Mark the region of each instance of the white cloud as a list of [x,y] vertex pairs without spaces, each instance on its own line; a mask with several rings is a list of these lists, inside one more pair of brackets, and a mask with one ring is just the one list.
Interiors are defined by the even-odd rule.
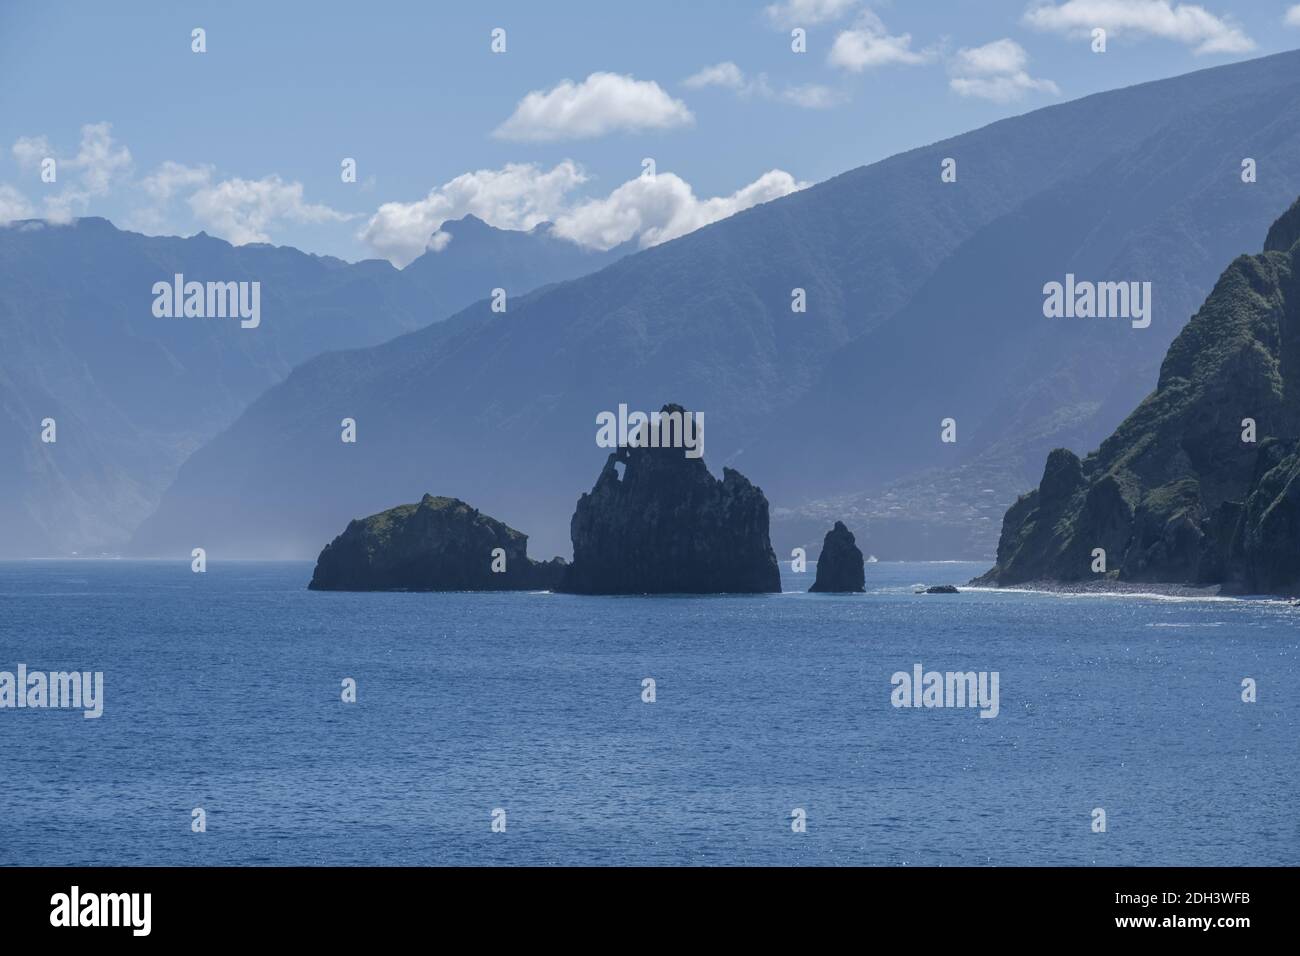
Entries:
[[111,134],[111,124],[106,122],[82,126],[82,137],[77,156],[73,159],[63,161],[60,166],[78,170],[81,183],[87,192],[93,196],[106,194],[115,180],[129,171],[132,164],[131,154],[126,147],[116,145]]
[[911,49],[912,38],[910,34],[890,35],[880,18],[869,10],[863,12],[854,26],[837,34],[827,57],[828,64],[857,73],[869,68],[894,64],[915,65],[933,60],[934,52],[927,50],[918,51]]
[[1300,4],[1289,7],[1284,16],[1284,23],[1288,26],[1295,26],[1300,27]]
[[778,98],[786,102],[808,109],[828,109],[840,104],[844,99],[841,93],[828,87],[817,84],[806,84],[787,88],[778,93]]
[[55,159],[55,184],[61,187],[58,192],[43,199],[44,217],[53,222],[66,224],[78,213],[86,210],[92,198],[108,194],[113,186],[128,177],[133,160],[128,149],[113,140],[110,123],[83,124],[77,155],[70,158],[59,158],[46,136],[21,137],[13,144],[11,151],[20,168],[26,170],[38,167],[46,157]]
[[1129,31],[1176,41],[1192,47],[1195,54],[1250,52],[1256,45],[1230,18],[1216,16],[1198,4],[1172,3],[1168,0],[1068,0],[1061,4],[1039,4],[1025,11],[1024,20],[1031,27],[1073,35],[1088,35],[1093,28],[1105,28],[1109,34],[1121,35]]
[[1028,62],[1028,54],[1017,42],[1004,38],[975,48],[964,48],[958,51],[954,59],[955,66],[961,73],[969,75],[992,75],[1014,73],[1023,70]]
[[[644,247],[667,241],[742,210],[808,186],[781,170],[772,170],[727,197],[698,198],[686,181],[671,173],[632,179],[603,198],[575,199],[572,193],[589,181],[587,174],[574,161],[564,160],[547,171],[533,164],[514,164],[463,174],[431,190],[425,198],[409,203],[384,203],[369,219],[357,237],[395,264],[404,265],[429,248],[442,249],[452,238],[440,228],[445,222],[472,213],[497,228],[526,230],[548,221],[555,224],[555,234],[581,245],[605,249],[634,238]],[[231,178],[219,181],[213,166],[165,161],[139,179],[127,175],[131,162],[129,150],[113,142],[108,123],[86,125],[77,157],[59,161],[60,182],[65,168],[76,170],[76,184],[44,203],[44,218],[56,222],[68,221],[74,207],[88,203],[91,196],[116,192],[138,204],[127,216],[128,227],[158,231],[170,228],[175,204],[183,200],[204,229],[236,244],[271,241],[269,235],[279,224],[345,222],[355,217],[325,205],[306,202],[303,185],[271,174],[260,179]],[[767,95],[817,107],[836,95],[812,84],[773,92],[762,75],[744,82]],[[18,188],[0,183],[0,222],[37,217],[37,208]],[[24,137],[12,146],[20,165],[36,164],[50,152],[45,137]]]
[[979,47],[959,49],[949,64],[950,87],[960,95],[977,97],[1002,102],[1018,99],[1028,92],[1038,91],[1059,94],[1060,90],[1052,80],[1032,78],[1027,72],[1028,54],[1019,44],[1008,38],[1002,38]]
[[814,25],[838,19],[858,5],[859,0],[786,0],[768,5],[764,12],[771,23],[780,28]]
[[24,170],[31,170],[37,168],[46,157],[54,157],[54,152],[48,140],[44,135],[34,137],[21,137],[13,144],[12,153],[20,168]]
[[201,187],[189,197],[188,202],[197,220],[216,234],[237,245],[269,241],[268,229],[282,222],[313,223],[348,220],[352,217],[326,206],[304,202],[302,183],[284,181],[276,174],[258,180],[232,179]]
[[1021,98],[1026,92],[1039,91],[1059,94],[1059,89],[1055,83],[1049,80],[1034,79],[1023,72],[1014,74],[985,77],[954,77],[950,79],[950,87],[960,95],[986,99],[997,102],[1009,102]]
[[147,202],[131,210],[123,223],[129,228],[156,235],[172,227],[172,201],[183,196],[195,219],[205,230],[236,245],[271,241],[270,231],[284,223],[344,222],[356,217],[325,205],[306,203],[302,183],[286,182],[277,175],[269,175],[256,180],[233,178],[217,181],[215,168],[210,165],[189,166],[168,159],[133,185],[135,191],[147,198]]
[[409,203],[393,202],[382,204],[358,236],[380,255],[402,267],[429,248],[441,250],[449,240],[449,235],[439,231],[443,223],[472,214],[499,228],[526,230],[556,217],[564,207],[567,195],[588,179],[578,164],[565,160],[546,172],[532,164],[509,164],[498,170],[485,169],[463,174],[431,190],[424,199]]
[[585,246],[608,249],[634,238],[645,248],[673,239],[763,202],[772,200],[806,187],[808,183],[796,182],[790,174],[781,170],[771,170],[730,196],[698,199],[689,184],[671,172],[639,177],[620,185],[608,197],[582,202],[555,220],[555,234]]
[[733,62],[726,61],[703,69],[682,81],[684,86],[692,88],[716,87],[730,90],[744,98],[757,96],[810,109],[828,109],[844,101],[844,97],[837,91],[819,84],[806,84],[775,89],[764,72],[750,78]]
[[14,220],[26,219],[34,217],[35,210],[22,194],[14,187],[7,184],[0,184],[0,225],[5,225]]
[[481,170],[465,174],[433,189],[424,199],[410,203],[384,203],[358,235],[380,255],[402,267],[428,249],[441,251],[452,238],[440,229],[444,223],[471,214],[500,229],[530,229],[544,222],[554,223],[554,234],[587,247],[607,249],[637,237],[642,247],[672,239],[761,202],[769,201],[809,185],[775,169],[728,197],[697,199],[688,183],[672,173],[638,177],[621,185],[606,197],[573,201],[570,194],[589,179],[579,165],[567,160],[546,171],[532,164],[511,164],[499,170]]
[[634,132],[678,127],[692,123],[694,118],[684,103],[671,97],[656,82],[637,80],[631,76],[597,71],[579,83],[564,80],[548,91],[532,91],[521,100],[512,115],[494,131],[494,135],[502,139],[533,141],[548,141],[599,137],[617,131]]
[[727,61],[706,67],[684,80],[683,85],[689,88],[695,89],[714,86],[735,90],[743,89],[746,85],[746,80],[744,74],[734,62]]
[[128,213],[124,221],[126,228],[149,234],[159,234],[167,230],[171,219],[169,206],[172,200],[181,193],[209,185],[216,174],[211,165],[189,166],[167,159],[153,171],[134,184],[148,198],[146,204],[133,209]]
[[157,201],[166,202],[183,189],[206,185],[213,179],[214,167],[207,165],[192,167],[168,160],[162,163],[155,171],[142,179],[140,185],[143,190]]
[[[111,123],[84,124],[76,156],[60,159],[45,136],[19,137],[11,150],[21,169],[35,168],[47,156],[55,158],[58,192],[43,199],[43,217],[52,223],[65,223],[87,211],[93,199],[114,194],[141,203],[125,214],[124,223],[130,228],[159,232],[169,227],[171,201],[186,193],[195,218],[206,228],[236,244],[269,240],[268,229],[283,222],[313,223],[348,220],[354,217],[325,206],[305,202],[301,183],[284,181],[273,174],[254,181],[236,178],[214,183],[215,169],[210,165],[188,166],[168,159],[143,178],[131,177],[133,162],[129,149],[113,140]],[[35,217],[34,207],[14,188],[0,185],[0,219]]]

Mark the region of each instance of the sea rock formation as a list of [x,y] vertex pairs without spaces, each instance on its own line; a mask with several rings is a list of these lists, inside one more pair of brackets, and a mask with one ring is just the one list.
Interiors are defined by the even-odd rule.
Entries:
[[1065,448],[1050,453],[1039,488],[1021,497],[1005,515],[995,566],[979,581],[1004,585],[1036,580],[1075,582],[1104,576],[1128,582],[1216,585],[1237,593],[1293,593],[1300,589],[1300,321],[1300,204],[1298,200],[1269,230],[1262,254],[1238,257],[1221,276],[1206,302],[1172,343],[1162,365],[1157,387],[1097,450],[1081,460]]
[[559,557],[543,563],[527,558],[527,536],[490,517],[458,499],[425,495],[418,503],[398,506],[370,517],[351,521],[345,531],[321,551],[309,588],[315,590],[367,591],[372,590],[458,591],[544,590],[556,587],[567,564]]
[[949,584],[930,586],[926,588],[923,593],[928,594],[955,594],[960,592],[957,587]]
[[809,591],[826,593],[863,592],[865,588],[864,557],[862,551],[857,547],[854,536],[841,521],[836,521],[832,529],[826,534],[817,564],[815,580]]
[[[769,506],[763,491],[734,469],[724,468],[721,481],[711,475],[702,457],[688,458],[683,447],[630,447],[631,442],[611,452],[591,491],[581,495],[571,521],[573,562],[566,570],[559,590],[584,594],[731,593],[780,592],[780,580],[776,557],[769,540]],[[678,405],[663,406],[660,423],[690,414]]]

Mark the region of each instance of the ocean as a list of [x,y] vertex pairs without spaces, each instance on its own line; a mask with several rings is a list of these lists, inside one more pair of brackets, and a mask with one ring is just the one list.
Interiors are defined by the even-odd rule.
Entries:
[[[0,671],[103,671],[103,716],[90,720],[74,709],[0,708],[0,865],[203,864],[1295,865],[1300,862],[1300,653],[1300,610],[1278,601],[965,590],[957,595],[915,595],[914,584],[964,583],[986,567],[968,563],[868,563],[866,595],[807,595],[813,575],[784,572],[786,594],[712,597],[581,597],[540,593],[309,593],[310,563],[210,563],[198,574],[179,562],[0,562]],[[892,674],[924,670],[998,673],[998,715],[985,719],[977,707],[894,707]],[[1256,684],[1257,702],[1242,702],[1245,678]],[[342,700],[345,680],[355,681],[356,702]]]

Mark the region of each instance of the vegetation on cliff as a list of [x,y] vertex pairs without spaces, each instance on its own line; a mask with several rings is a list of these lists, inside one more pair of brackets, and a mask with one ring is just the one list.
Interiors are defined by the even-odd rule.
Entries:
[[527,558],[527,536],[490,517],[458,499],[425,495],[419,503],[398,506],[370,517],[355,520],[321,552],[309,588],[317,590],[347,590],[478,591],[551,589],[557,584],[566,564],[562,559],[539,563]]
[[1037,580],[1076,582],[1105,575],[1120,581],[1218,585],[1235,592],[1291,593],[1300,588],[1300,317],[1300,207],[1299,200],[1269,229],[1262,254],[1238,257],[1222,275],[1206,302],[1173,342],[1162,365],[1157,387],[1097,450],[1082,460],[1064,448],[1050,453],[1039,488],[1020,498],[1005,515],[995,566],[980,581],[1005,585]]

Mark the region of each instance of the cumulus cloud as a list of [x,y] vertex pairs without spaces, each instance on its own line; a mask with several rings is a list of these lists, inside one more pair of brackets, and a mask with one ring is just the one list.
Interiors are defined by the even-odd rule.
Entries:
[[168,160],[162,163],[156,170],[142,179],[140,184],[142,189],[151,197],[161,202],[165,202],[184,189],[206,185],[213,179],[214,171],[213,167],[206,165],[194,167]]
[[[36,216],[36,209],[27,199],[20,190],[10,184],[0,183],[0,225],[6,225],[15,220],[32,218]],[[38,168],[43,159],[53,155],[47,139],[43,136],[36,137],[21,137],[12,145],[11,152],[20,169],[30,171]]]
[[27,170],[36,169],[46,157],[54,159],[58,191],[43,198],[43,216],[52,222],[67,223],[78,213],[86,211],[92,198],[106,195],[114,185],[128,178],[133,160],[128,149],[114,141],[109,122],[82,125],[78,152],[73,157],[59,157],[46,136],[19,137],[10,150],[20,168]]
[[1249,52],[1255,48],[1255,42],[1229,18],[1216,16],[1198,4],[1172,3],[1168,0],[1069,0],[1060,4],[1037,4],[1024,13],[1024,23],[1036,28],[1071,35],[1088,35],[1093,28],[1102,27],[1115,36],[1128,32],[1172,40],[1191,46],[1196,54]]
[[546,171],[533,164],[509,164],[498,170],[487,169],[466,173],[432,189],[424,199],[409,203],[391,202],[382,204],[358,236],[381,256],[402,267],[429,248],[441,251],[451,236],[440,231],[443,223],[471,214],[499,228],[527,230],[556,217],[564,207],[568,193],[588,180],[584,171],[572,161],[566,160]]
[[844,98],[839,92],[823,85],[815,84],[793,85],[775,89],[764,72],[749,78],[734,62],[726,61],[703,69],[682,81],[684,86],[696,89],[714,87],[730,90],[743,98],[758,96],[765,99],[787,103],[809,109],[828,109],[843,102]]
[[743,72],[734,62],[727,61],[711,66],[707,66],[683,81],[683,85],[689,88],[696,89],[712,86],[735,90],[742,90],[746,85],[746,79]]
[[840,92],[819,84],[805,84],[785,88],[777,94],[778,99],[806,109],[829,109],[843,102],[844,98]]
[[1284,23],[1289,26],[1293,26],[1300,27],[1300,4],[1289,7],[1284,16]]
[[[286,182],[274,175],[255,180],[235,178],[217,182],[214,167],[207,165],[189,166],[168,159],[142,178],[132,176],[133,161],[129,148],[113,140],[111,123],[84,124],[76,155],[60,158],[46,136],[23,136],[10,149],[21,169],[36,169],[47,156],[56,159],[57,192],[44,197],[40,215],[50,222],[64,223],[87,211],[93,199],[111,195],[136,205],[123,217],[127,227],[158,232],[168,227],[173,200],[185,196],[196,220],[213,233],[237,244],[269,240],[269,230],[282,222],[309,223],[345,221],[353,217],[324,205],[306,203],[301,182]],[[36,217],[36,209],[13,187],[0,185],[0,220]]]
[[346,222],[356,217],[322,204],[307,203],[302,183],[285,181],[277,174],[255,179],[233,178],[218,180],[214,166],[203,164],[194,167],[167,159],[146,176],[132,182],[133,194],[145,201],[126,214],[125,226],[154,234],[170,228],[174,200],[184,199],[197,223],[205,230],[236,245],[271,241],[271,230],[286,223]]
[[237,245],[253,242],[269,242],[269,228],[282,222],[313,223],[345,221],[352,217],[324,205],[306,203],[302,183],[284,181],[276,174],[256,180],[233,178],[202,187],[189,197],[188,202],[197,220],[216,234]]
[[54,152],[46,136],[35,137],[20,137],[12,146],[12,154],[21,169],[26,170],[31,170],[38,168],[43,159],[54,156]]
[[832,66],[858,73],[870,68],[895,64],[914,65],[928,62],[934,58],[934,52],[929,50],[916,51],[911,48],[912,38],[910,34],[890,35],[878,16],[868,10],[862,12],[853,27],[836,34],[826,61]]
[[[574,198],[589,177],[577,163],[567,159],[547,170],[532,164],[514,164],[466,173],[432,189],[424,198],[409,203],[385,202],[368,220],[357,237],[396,265],[404,265],[428,249],[442,249],[452,238],[440,228],[446,222],[472,213],[497,228],[529,230],[544,222],[553,222],[556,235],[587,247],[606,249],[635,238],[644,247],[667,241],[753,206],[808,186],[780,169],[772,170],[730,195],[700,199],[686,181],[671,173],[639,177],[620,186],[603,198]],[[271,174],[260,179],[218,178],[214,166],[165,161],[140,178],[129,177],[130,152],[112,141],[108,123],[84,127],[82,145],[75,157],[59,160],[60,184],[66,168],[75,170],[75,182],[56,198],[44,200],[43,218],[63,222],[75,205],[110,191],[137,204],[127,217],[129,227],[159,231],[169,227],[178,204],[209,232],[237,244],[270,241],[270,233],[281,223],[341,223],[356,217],[306,200],[303,185]],[[0,223],[39,216],[39,207],[13,186],[0,183]],[[37,165],[50,151],[45,137],[24,137],[13,145],[13,154],[22,166]],[[802,98],[812,106],[822,95],[815,86],[795,87],[767,95]]]
[[115,143],[112,136],[110,122],[83,125],[81,142],[76,157],[61,164],[64,168],[70,167],[78,171],[80,181],[87,192],[92,196],[106,194],[115,180],[129,171],[133,162],[128,149]]
[[642,248],[668,241],[758,204],[782,197],[807,186],[783,170],[771,170],[731,195],[706,199],[696,197],[691,186],[675,174],[669,173],[638,177],[619,186],[608,197],[582,202],[555,220],[555,234],[585,246],[606,250],[636,237]]
[[670,96],[656,82],[637,80],[631,76],[597,71],[578,83],[566,79],[549,90],[529,92],[518,104],[512,115],[494,131],[494,136],[508,140],[541,141],[593,138],[616,132],[635,132],[673,128],[691,124],[694,118],[685,103]]
[[776,26],[784,29],[793,27],[814,25],[839,19],[858,5],[859,0],[785,0],[785,2],[774,3],[767,6],[764,11],[769,21]]
[[427,250],[441,251],[452,238],[440,229],[444,223],[471,214],[500,229],[530,229],[544,222],[553,222],[554,234],[585,247],[607,249],[637,237],[644,248],[671,239],[744,209],[807,186],[783,171],[775,169],[728,197],[697,199],[688,183],[674,174],[643,175],[620,186],[605,198],[573,199],[571,194],[589,178],[577,164],[567,160],[546,171],[533,164],[510,164],[499,170],[481,170],[465,174],[431,190],[426,198],[410,203],[384,203],[358,235],[380,255],[402,267]]
[[26,199],[20,191],[8,184],[0,184],[0,225],[6,225],[15,220],[32,218],[35,214],[35,209]]
[[1008,102],[1034,91],[1059,94],[1060,90],[1052,80],[1032,78],[1027,72],[1028,55],[1020,45],[1008,38],[1002,38],[979,47],[959,49],[949,64],[951,88],[960,95],[983,98],[999,102]]
[[141,179],[135,184],[145,203],[133,209],[125,217],[124,224],[127,228],[151,234],[161,233],[169,227],[171,201],[183,192],[192,191],[210,184],[216,172],[211,165],[189,166],[167,159],[153,171]]

